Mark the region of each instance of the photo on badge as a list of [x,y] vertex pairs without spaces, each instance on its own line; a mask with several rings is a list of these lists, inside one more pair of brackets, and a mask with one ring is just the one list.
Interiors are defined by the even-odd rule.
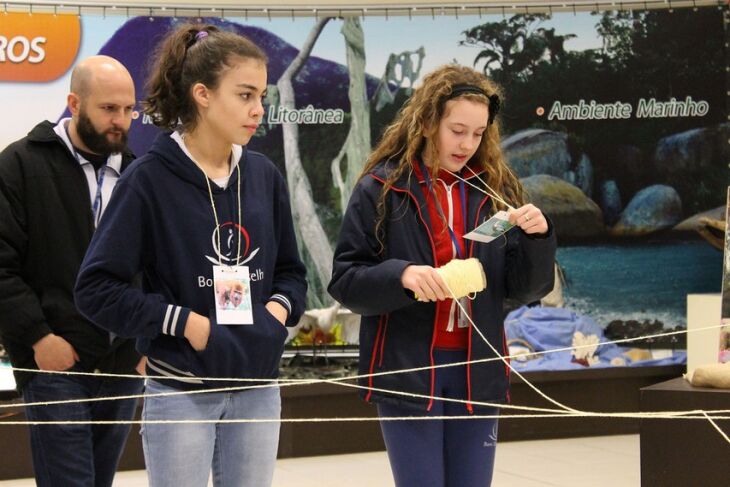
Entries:
[[247,266],[236,266],[232,267],[222,266],[214,266],[214,286],[216,309],[216,320],[218,324],[239,325],[253,324],[250,283],[250,278]]
[[464,235],[465,238],[485,243],[487,243],[502,235],[511,229],[514,225],[510,223],[508,213],[504,211],[499,211],[489,219],[470,232]]

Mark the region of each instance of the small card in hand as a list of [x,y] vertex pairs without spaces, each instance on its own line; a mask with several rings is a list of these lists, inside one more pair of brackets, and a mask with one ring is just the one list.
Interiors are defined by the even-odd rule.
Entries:
[[464,235],[465,238],[481,242],[487,243],[502,235],[515,226],[509,222],[509,217],[507,211],[499,211],[489,219],[470,232]]

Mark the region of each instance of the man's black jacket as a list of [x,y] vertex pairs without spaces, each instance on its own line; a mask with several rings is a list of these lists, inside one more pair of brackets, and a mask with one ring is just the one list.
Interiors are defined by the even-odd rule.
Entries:
[[[111,343],[108,333],[89,322],[76,309],[73,298],[73,290],[77,274],[94,229],[88,184],[82,168],[64,142],[53,130],[54,124],[46,121],[39,124],[25,137],[9,145],[0,155],[0,336],[14,367],[36,368],[32,345],[45,335],[53,333],[62,337],[72,345],[80,357],[79,368],[88,371],[96,370],[119,373],[130,373],[139,359],[132,341],[116,339]],[[31,379],[32,373],[15,372],[15,377],[19,391]],[[124,152],[122,170],[135,158],[132,153]]]

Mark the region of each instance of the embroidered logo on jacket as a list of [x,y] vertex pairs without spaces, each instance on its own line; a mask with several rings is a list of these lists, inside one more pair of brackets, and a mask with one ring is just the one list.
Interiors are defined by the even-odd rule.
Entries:
[[[250,238],[245,228],[231,221],[222,224],[212,232],[212,245],[217,257],[205,256],[210,262],[216,265],[220,263],[224,265],[244,265],[253,259],[259,251],[260,247],[255,249],[249,253],[250,247]],[[238,257],[239,247],[240,240],[240,257]],[[237,263],[237,258],[241,259]]]

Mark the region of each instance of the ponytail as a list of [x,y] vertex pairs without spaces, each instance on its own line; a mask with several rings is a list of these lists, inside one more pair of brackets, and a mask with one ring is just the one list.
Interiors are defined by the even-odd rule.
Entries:
[[181,125],[187,130],[194,128],[197,120],[197,108],[190,92],[194,84],[201,83],[210,89],[216,88],[225,69],[231,66],[232,58],[253,59],[266,64],[267,58],[263,51],[251,41],[243,36],[230,32],[222,31],[214,25],[194,24],[186,24],[169,34],[165,38],[158,46],[146,85],[148,95],[142,103],[144,112],[150,115],[154,124],[163,128],[174,129]]

